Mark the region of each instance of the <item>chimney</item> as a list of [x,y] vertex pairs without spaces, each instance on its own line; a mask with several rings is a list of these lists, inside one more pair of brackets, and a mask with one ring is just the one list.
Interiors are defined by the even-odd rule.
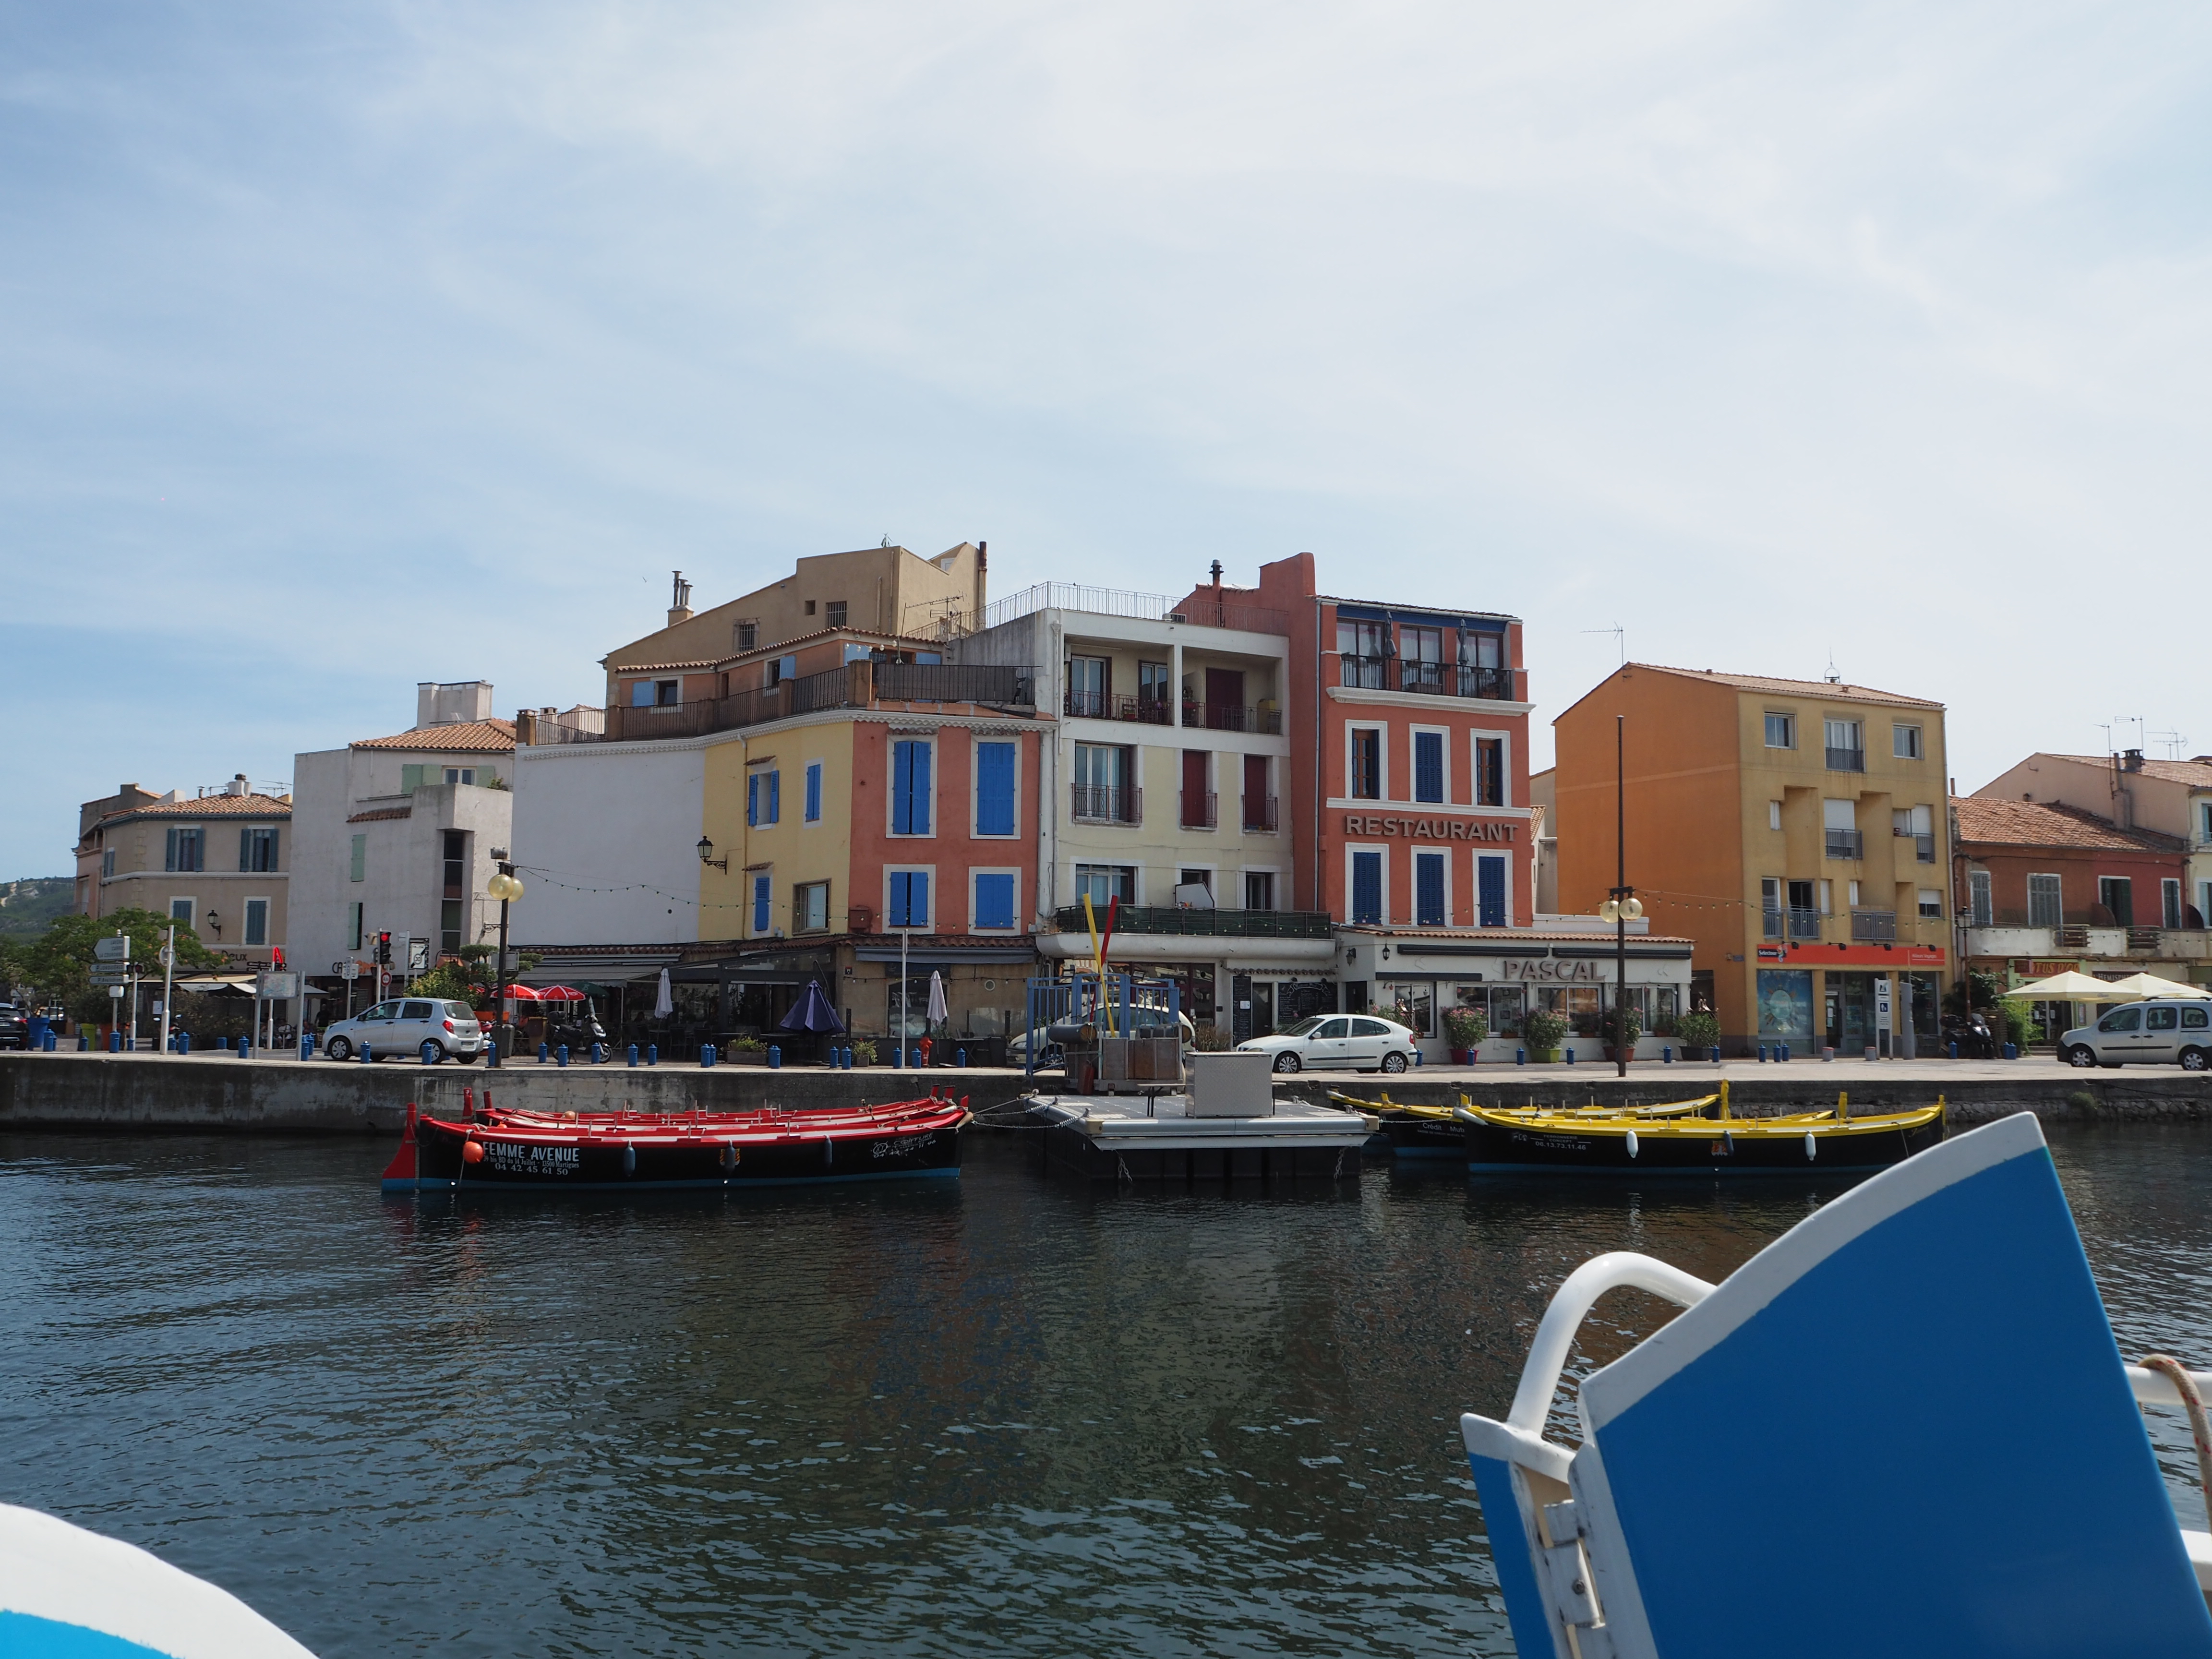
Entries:
[[457,683],[417,683],[418,699],[416,730],[439,725],[478,721],[492,718],[494,689],[490,682],[475,681]]
[[1217,558],[1210,565],[1211,583],[1217,592],[1217,597],[1221,587],[1224,568],[1220,561]]
[[691,584],[684,580],[681,571],[673,572],[672,602],[667,615],[667,626],[672,627],[690,619],[693,613],[690,607]]
[[225,787],[223,793],[232,796],[242,796],[252,793],[246,775],[240,773],[236,775]]
[[975,576],[971,600],[979,624],[987,603],[988,567],[988,541],[977,541],[976,548]]

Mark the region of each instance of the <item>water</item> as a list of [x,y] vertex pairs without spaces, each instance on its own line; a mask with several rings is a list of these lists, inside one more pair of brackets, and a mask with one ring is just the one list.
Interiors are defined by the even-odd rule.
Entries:
[[[1039,1176],[1007,1146],[979,1147],[961,1182],[641,1201],[380,1200],[382,1143],[0,1136],[0,1380],[9,1448],[0,1495],[132,1540],[234,1590],[328,1659],[365,1655],[1492,1655],[1511,1651],[1454,1423],[1463,1407],[1503,1413],[1541,1306],[1566,1270],[1600,1249],[1635,1248],[1716,1279],[1841,1187],[1487,1183],[1370,1169],[1340,1193],[1114,1194]],[[2161,1348],[2212,1364],[2205,1285],[2212,1129],[2053,1129],[2053,1147],[2125,1352]],[[1662,1305],[1626,1291],[1601,1305],[1576,1369],[1605,1362],[1664,1321]],[[2154,1413],[2154,1433],[2179,1509],[2201,1526],[2193,1458],[2178,1414]],[[1936,1403],[1971,1425],[1968,1400]]]

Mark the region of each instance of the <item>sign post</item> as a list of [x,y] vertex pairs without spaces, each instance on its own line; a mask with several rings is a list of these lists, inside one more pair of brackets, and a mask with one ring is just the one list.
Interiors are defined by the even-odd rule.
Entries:
[[169,1053],[172,1013],[175,929],[173,922],[167,932],[167,941],[159,954],[164,970],[164,992],[161,1008],[161,1052]]
[[[94,941],[95,963],[109,965],[105,975],[96,967],[93,975],[94,982],[107,985],[112,999],[119,1002],[128,988],[131,994],[129,1036],[132,1052],[135,1052],[137,1001],[134,981],[129,966],[131,940],[127,933],[120,932]],[[119,1008],[112,1024],[114,1029],[120,1030],[124,1022]]]
[[1874,985],[1875,1023],[1878,1052],[1886,1058],[1890,1054],[1893,1024],[1892,989],[1893,981],[1890,975],[1884,974],[1875,976]]

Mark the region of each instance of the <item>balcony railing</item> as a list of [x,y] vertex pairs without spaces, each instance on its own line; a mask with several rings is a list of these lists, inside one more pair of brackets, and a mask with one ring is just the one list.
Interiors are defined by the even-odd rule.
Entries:
[[1862,773],[1865,771],[1865,751],[1859,748],[1841,748],[1828,746],[1826,750],[1826,768],[1830,770]]
[[1249,795],[1243,796],[1243,827],[1247,832],[1275,833],[1279,829],[1276,798]]
[[1821,915],[1815,909],[1797,909],[1765,908],[1763,912],[1764,936],[1770,939],[1780,939],[1819,940],[1821,933]]
[[1142,808],[1140,788],[1076,785],[1071,787],[1071,816],[1079,822],[1138,823],[1141,822]]
[[[1121,905],[1115,913],[1118,933],[1290,939],[1329,939],[1332,936],[1332,920],[1327,913]],[[1060,908],[1054,913],[1054,930],[1065,933],[1085,933],[1086,922],[1080,906]]]
[[1920,834],[1913,836],[1917,862],[1932,864],[1936,862],[1936,837],[1931,834]]
[[1829,829],[1825,831],[1825,854],[1827,858],[1857,861],[1863,857],[1863,839],[1862,832],[1856,830]]
[[607,709],[605,741],[617,742],[699,736],[826,709],[868,707],[878,702],[967,702],[1017,707],[1034,705],[1034,673],[1029,667],[1001,665],[925,665],[860,661],[719,698],[645,708],[617,705]]
[[1851,914],[1851,935],[1854,941],[1892,941],[1897,938],[1897,915],[1892,910],[1854,909]]
[[1109,589],[1060,582],[1042,583],[988,604],[976,619],[981,629],[993,628],[1042,610],[1056,608],[1120,617],[1205,625],[1281,635],[1288,632],[1287,614],[1277,609],[1196,597],[1181,608],[1171,596]]
[[1063,698],[1063,713],[1069,716],[1167,726],[1174,724],[1171,703],[1164,697],[1141,693],[1133,695],[1069,690]]
[[1218,798],[1214,793],[1184,790],[1181,793],[1181,827],[1188,829],[1212,829],[1217,827],[1218,813]]
[[1509,668],[1448,664],[1388,657],[1344,653],[1340,658],[1340,684],[1357,689],[1396,690],[1427,695],[1502,701],[1515,701],[1518,672]]
[[1277,735],[1283,732],[1280,710],[1220,703],[1200,703],[1187,701],[1182,704],[1182,724],[1186,727]]

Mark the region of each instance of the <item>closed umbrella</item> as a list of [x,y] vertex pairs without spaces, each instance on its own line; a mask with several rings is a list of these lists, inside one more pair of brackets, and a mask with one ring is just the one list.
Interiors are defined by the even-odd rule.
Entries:
[[930,980],[927,1015],[928,1022],[932,1026],[942,1026],[949,1018],[949,1012],[944,985],[939,972],[933,970]]
[[842,1033],[846,1028],[817,981],[810,980],[803,994],[779,1023],[779,1030],[825,1035]]
[[659,971],[656,1000],[652,1018],[661,1020],[668,1018],[674,1012],[670,975],[667,968]]

